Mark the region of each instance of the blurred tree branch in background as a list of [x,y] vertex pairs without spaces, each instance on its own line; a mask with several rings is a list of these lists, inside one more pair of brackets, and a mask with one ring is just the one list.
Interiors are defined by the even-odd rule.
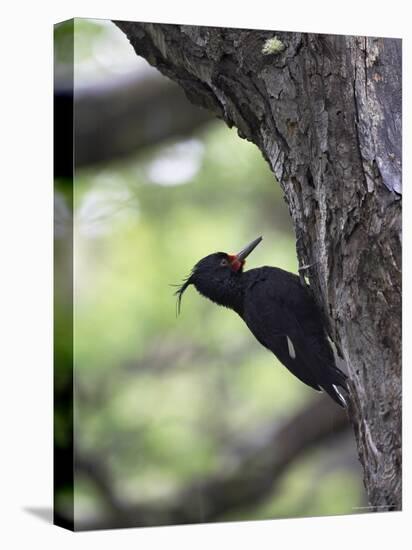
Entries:
[[265,430],[265,436],[256,442],[255,434],[250,434],[249,443],[239,450],[228,452],[229,459],[226,467],[222,468],[221,473],[193,481],[170,500],[159,503],[144,503],[133,505],[124,504],[116,493],[107,468],[100,457],[89,454],[83,456],[81,449],[77,449],[76,458],[76,474],[87,476],[97,488],[108,511],[107,515],[98,519],[87,519],[78,523],[78,529],[87,530],[173,524],[185,524],[216,521],[229,512],[239,509],[246,509],[263,501],[274,489],[288,468],[303,455],[317,445],[323,444],[350,428],[349,423],[344,411],[335,405],[324,395],[311,402],[303,409],[280,425],[276,421]]
[[[132,154],[143,148],[178,135],[187,135],[212,118],[212,114],[207,110],[192,105],[185,97],[181,88],[171,81],[159,75],[142,71],[125,77],[118,77],[113,81],[77,86],[74,100],[75,120],[75,164],[77,168],[105,162]],[[70,91],[60,87],[55,93],[55,102],[56,116],[61,118],[61,111],[72,108],[71,102],[66,100]],[[56,166],[57,177],[66,177],[62,169]]]

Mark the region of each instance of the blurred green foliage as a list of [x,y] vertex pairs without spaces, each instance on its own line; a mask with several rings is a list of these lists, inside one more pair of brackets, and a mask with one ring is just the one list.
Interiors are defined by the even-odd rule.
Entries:
[[[262,425],[275,418],[281,421],[298,409],[314,394],[288,373],[273,356],[261,347],[236,315],[203,299],[191,288],[184,297],[181,316],[176,317],[172,283],[178,283],[201,257],[218,250],[234,252],[261,233],[265,239],[248,261],[248,266],[277,265],[296,272],[294,240],[280,190],[257,149],[217,122],[209,126],[197,138],[204,148],[198,172],[187,183],[165,186],[149,180],[150,168],[169,149],[170,143],[128,162],[80,174],[76,181],[76,302],[75,335],[76,380],[84,395],[93,394],[90,402],[78,400],[76,430],[79,448],[103,458],[110,467],[118,494],[131,501],[165,497],[196,477],[222,469],[227,444],[241,441],[246,433],[259,431]],[[272,517],[298,513],[295,507],[311,476],[310,468],[296,468],[285,486],[286,502],[274,505]],[[349,498],[341,498],[331,489],[334,505],[328,512],[350,512],[353,502],[358,503],[360,492],[355,473],[353,485],[342,482],[351,474],[334,472],[328,481],[328,487],[343,488]],[[325,494],[320,492],[302,511],[302,515],[325,513]],[[92,498],[86,506],[86,488],[79,482],[79,501],[88,509],[95,504]],[[264,510],[247,510],[246,518],[268,516]]]

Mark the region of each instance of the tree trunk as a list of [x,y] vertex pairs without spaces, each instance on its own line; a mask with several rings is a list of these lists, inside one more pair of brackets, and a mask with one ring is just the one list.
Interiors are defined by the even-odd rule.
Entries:
[[136,52],[182,86],[190,100],[211,110],[230,126],[235,125],[240,135],[256,144],[267,160],[282,187],[295,228],[300,265],[311,265],[307,272],[314,295],[325,316],[331,336],[346,361],[351,382],[349,415],[354,427],[367,490],[372,510],[401,510],[401,112],[401,41],[396,39],[354,37],[138,23],[116,22],[128,37]]

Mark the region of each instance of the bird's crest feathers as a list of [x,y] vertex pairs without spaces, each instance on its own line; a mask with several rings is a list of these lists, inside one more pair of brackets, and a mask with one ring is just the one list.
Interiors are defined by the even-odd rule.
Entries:
[[181,307],[182,295],[190,284],[192,284],[191,275],[192,277],[193,272],[192,272],[182,281],[184,282],[180,285],[174,285],[172,286],[177,286],[178,288],[174,294],[177,298],[176,307],[176,316],[180,315]]

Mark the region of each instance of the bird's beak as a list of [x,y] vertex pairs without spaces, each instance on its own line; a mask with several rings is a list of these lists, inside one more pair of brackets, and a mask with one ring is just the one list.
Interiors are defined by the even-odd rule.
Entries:
[[264,238],[261,236],[254,240],[250,243],[244,248],[235,256],[238,261],[243,262],[246,258],[258,245],[262,240]]

